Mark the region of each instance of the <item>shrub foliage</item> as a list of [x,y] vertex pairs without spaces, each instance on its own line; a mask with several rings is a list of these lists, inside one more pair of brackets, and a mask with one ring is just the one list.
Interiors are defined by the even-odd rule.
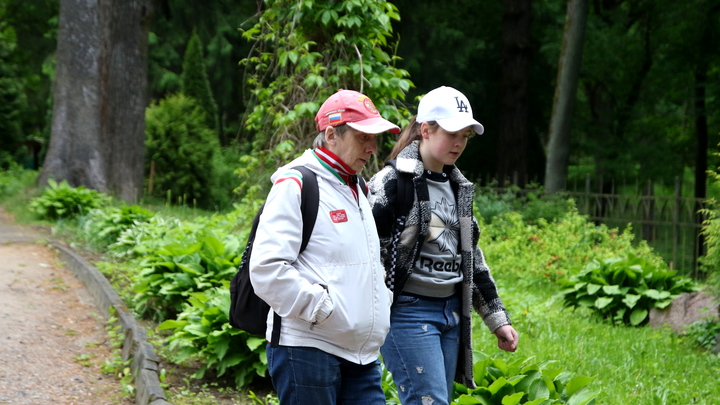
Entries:
[[588,263],[581,273],[561,283],[568,288],[561,292],[565,307],[588,307],[596,314],[617,324],[640,326],[648,323],[650,308],[666,308],[677,296],[684,292],[696,291],[697,287],[689,278],[676,276],[676,271],[669,270],[667,266],[654,264],[631,253],[626,256],[601,260],[595,259]]
[[55,220],[63,218],[71,218],[88,213],[92,209],[100,208],[108,204],[111,199],[105,195],[95,190],[88,189],[83,186],[75,187],[71,187],[65,179],[59,183],[52,179],[48,179],[48,185],[41,195],[32,200],[29,205],[29,209],[43,219],[50,219]]
[[194,100],[178,93],[150,106],[146,114],[146,173],[148,177],[148,194],[157,198],[175,200],[205,208],[210,208],[214,177],[213,161],[215,154],[219,152],[219,145],[216,135],[205,123],[205,114]]

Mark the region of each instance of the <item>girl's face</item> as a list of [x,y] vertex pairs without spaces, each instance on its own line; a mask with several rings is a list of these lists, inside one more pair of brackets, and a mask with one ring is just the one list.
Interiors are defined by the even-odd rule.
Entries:
[[421,132],[423,140],[420,144],[420,151],[425,168],[434,172],[442,172],[443,165],[453,165],[463,152],[471,135],[474,134],[472,127],[466,127],[457,132],[447,132],[438,125],[433,128],[425,122],[421,124]]

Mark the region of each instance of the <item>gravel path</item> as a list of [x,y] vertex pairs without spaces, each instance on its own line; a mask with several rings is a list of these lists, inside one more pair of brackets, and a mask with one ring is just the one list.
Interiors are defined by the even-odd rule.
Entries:
[[0,209],[0,404],[131,404],[135,401],[122,393],[119,379],[102,373],[101,366],[113,356],[103,317],[98,314],[91,297],[82,284],[58,259],[57,253],[48,246],[30,241],[40,241],[43,236],[13,225],[8,215]]

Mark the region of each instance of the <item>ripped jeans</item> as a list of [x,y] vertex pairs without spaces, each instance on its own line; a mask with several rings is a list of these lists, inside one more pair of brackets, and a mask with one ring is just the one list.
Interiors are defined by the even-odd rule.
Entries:
[[460,318],[460,300],[458,295],[445,299],[424,299],[401,295],[393,305],[391,312],[391,329],[381,350],[385,365],[392,375],[401,401],[404,405],[449,405],[453,391],[453,384],[459,352]]

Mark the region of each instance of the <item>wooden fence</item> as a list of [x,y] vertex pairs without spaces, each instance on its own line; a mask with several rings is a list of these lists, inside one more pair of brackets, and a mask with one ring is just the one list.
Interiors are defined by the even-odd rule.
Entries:
[[[570,191],[564,193],[569,197],[573,198],[580,213],[587,216],[595,222],[623,230],[630,226],[637,241],[644,240],[673,268],[681,274],[697,278],[702,276],[697,259],[704,254],[704,239],[700,232],[705,217],[699,213],[700,209],[705,208],[707,204],[706,200],[682,196],[682,187],[679,178],[675,179],[674,187],[649,183],[632,187],[620,186],[618,191],[614,183],[604,183],[602,178],[592,182],[588,175],[584,185],[569,185]],[[661,192],[667,194],[672,190],[672,195],[658,195],[654,192],[656,188]]]
[[614,186],[611,182],[610,189],[605,192],[601,189],[603,182],[600,178],[594,191],[591,178],[587,176],[583,190],[575,190],[567,193],[570,197],[574,198],[579,211],[594,221],[623,229],[630,225],[638,240],[643,239],[658,252],[669,264],[671,268],[677,269],[679,273],[695,277],[700,277],[698,258],[704,254],[704,241],[700,231],[705,217],[698,211],[706,206],[706,200],[682,196],[681,179],[675,179],[672,195],[654,195],[655,184],[649,182],[642,187],[636,186],[634,194],[627,194],[627,186],[621,195],[617,193]]

